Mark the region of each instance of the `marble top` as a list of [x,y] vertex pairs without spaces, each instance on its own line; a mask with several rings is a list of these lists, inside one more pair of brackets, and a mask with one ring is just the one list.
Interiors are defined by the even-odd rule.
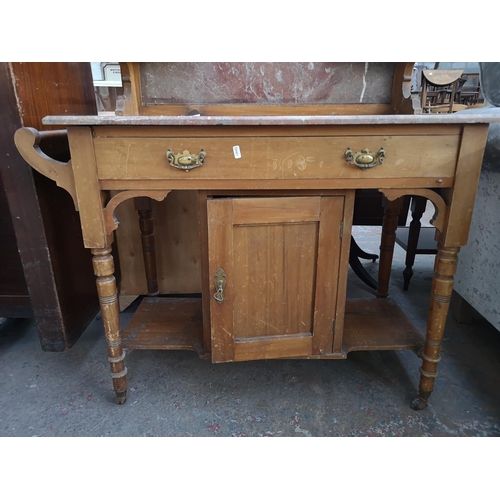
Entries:
[[500,108],[484,108],[479,112],[461,112],[450,114],[391,115],[339,115],[317,116],[226,116],[117,116],[110,115],[97,116],[46,116],[41,122],[46,125],[82,126],[101,125],[113,126],[118,125],[182,126],[237,125],[246,125],[250,126],[259,125],[267,126],[280,125],[372,125],[411,124],[455,124],[488,123],[500,122]]

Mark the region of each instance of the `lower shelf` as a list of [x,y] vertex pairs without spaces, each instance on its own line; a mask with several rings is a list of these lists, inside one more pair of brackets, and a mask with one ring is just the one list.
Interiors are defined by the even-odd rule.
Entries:
[[[145,297],[122,335],[123,346],[127,349],[193,350],[203,357],[207,356],[203,347],[202,301],[198,298],[179,298]],[[332,359],[345,358],[347,353],[352,351],[375,350],[402,350],[406,349],[417,350],[424,345],[422,336],[395,302],[389,299],[356,299],[347,301],[343,336],[342,353],[304,356],[308,359]]]
[[202,315],[202,305],[201,298],[182,298],[144,297],[136,312],[127,327],[122,334],[122,341],[124,348],[129,349],[193,350],[201,356],[205,354],[202,341],[203,328]]
[[392,299],[355,299],[346,301],[346,307],[343,338],[343,352],[367,350],[400,350],[409,349],[416,350],[423,346],[423,337],[397,304]]

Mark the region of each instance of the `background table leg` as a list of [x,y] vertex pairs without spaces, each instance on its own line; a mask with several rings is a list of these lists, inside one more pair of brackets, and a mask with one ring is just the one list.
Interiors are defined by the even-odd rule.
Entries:
[[409,227],[405,264],[406,266],[403,272],[404,280],[403,290],[408,291],[410,281],[413,275],[412,268],[414,264],[419,238],[421,226],[421,219],[425,210],[427,202],[426,198],[416,196],[412,198],[411,213],[412,211],[412,220]]

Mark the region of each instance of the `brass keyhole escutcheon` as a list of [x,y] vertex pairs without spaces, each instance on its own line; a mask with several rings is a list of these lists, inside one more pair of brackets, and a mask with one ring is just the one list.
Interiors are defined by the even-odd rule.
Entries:
[[224,300],[223,292],[225,288],[226,284],[226,277],[225,273],[223,269],[220,268],[216,271],[214,280],[215,284],[216,293],[214,294],[214,298],[218,303],[222,303]]

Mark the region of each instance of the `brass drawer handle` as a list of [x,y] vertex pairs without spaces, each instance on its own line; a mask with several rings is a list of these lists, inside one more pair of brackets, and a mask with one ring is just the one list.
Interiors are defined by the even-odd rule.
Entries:
[[385,150],[382,146],[377,153],[373,153],[366,149],[362,149],[361,152],[354,153],[349,146],[345,153],[346,161],[352,165],[354,165],[362,169],[369,169],[382,164],[385,158]]
[[206,157],[206,153],[202,148],[199,154],[192,154],[187,150],[185,150],[181,153],[174,154],[174,153],[171,149],[167,149],[166,156],[170,165],[181,170],[188,171],[195,168],[202,166]]
[[225,273],[223,269],[220,268],[216,271],[215,276],[215,285],[216,293],[214,294],[214,298],[218,303],[222,303],[224,300],[223,292],[225,288],[226,284],[226,277]]

